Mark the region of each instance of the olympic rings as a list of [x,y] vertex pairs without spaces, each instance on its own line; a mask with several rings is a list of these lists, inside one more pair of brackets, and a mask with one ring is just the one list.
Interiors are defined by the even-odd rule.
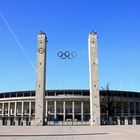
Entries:
[[61,58],[62,59],[67,59],[65,58],[72,59],[77,56],[77,54],[74,50],[73,52],[65,51],[66,52],[59,51],[57,54],[57,56]]

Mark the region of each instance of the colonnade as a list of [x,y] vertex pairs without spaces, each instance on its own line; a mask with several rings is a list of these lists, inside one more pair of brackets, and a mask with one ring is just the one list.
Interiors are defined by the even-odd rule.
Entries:
[[[49,115],[53,115],[55,119],[56,118],[57,118],[58,115],[62,115],[63,117],[63,121],[65,121],[69,120],[73,121],[75,120],[76,122],[75,116],[76,114],[80,115],[81,119],[80,121],[84,121],[84,102],[82,101],[79,102],[78,100],[79,104],[80,102],[80,109],[79,107],[80,113],[79,111],[77,114],[76,109],[75,103],[78,101],[72,101],[70,102],[69,100],[68,102],[72,103],[71,104],[70,106],[69,104],[69,108],[71,108],[71,111],[66,112],[67,107],[66,109],[66,107],[67,101],[66,101],[62,101],[63,106],[62,106],[61,110],[63,111],[59,112],[57,110],[57,105],[59,104],[57,104],[59,101],[50,101],[51,102],[53,103],[53,105],[51,109],[48,104],[49,101],[48,101],[46,101],[46,117],[47,119]],[[71,115],[72,117],[71,119],[67,119],[66,116],[67,115]],[[87,107],[87,114],[89,114],[89,107]]]
[[[83,122],[85,121],[89,121],[90,117],[89,113],[90,108],[89,107],[89,101],[81,100],[60,100],[62,99],[56,100],[52,99],[54,100],[48,99],[50,100],[46,100],[45,105],[45,112],[46,110],[45,116],[46,122],[49,121],[49,118],[50,115],[53,119],[50,120],[51,121],[56,118],[61,116],[61,121],[65,122],[68,121],[74,122],[75,121],[79,121]],[[35,101],[33,100],[21,100],[17,101],[0,101],[0,125],[33,125],[34,123],[35,109]],[[140,124],[140,102],[136,101],[137,102],[126,102],[126,101],[121,103],[120,108],[120,113],[115,116],[111,118],[109,118],[110,120],[110,124],[114,124],[121,125],[126,124],[124,125],[135,124]],[[102,124],[103,124],[107,123],[105,119],[101,118],[101,120]],[[58,119],[60,122],[59,118]]]
[[31,101],[7,101],[5,102],[0,102],[0,125],[31,125],[32,119],[32,117],[34,117],[35,110],[34,108],[35,102]]

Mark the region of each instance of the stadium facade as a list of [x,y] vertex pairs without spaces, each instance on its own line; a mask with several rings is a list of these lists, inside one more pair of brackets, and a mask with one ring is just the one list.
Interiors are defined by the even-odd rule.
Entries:
[[99,90],[98,68],[97,37],[97,33],[93,32],[89,33],[88,41],[89,59],[89,70],[90,90],[45,90],[46,70],[46,54],[47,38],[45,33],[40,32],[38,35],[37,61],[37,70],[36,91],[26,91],[3,93],[0,94],[0,125],[9,125],[7,126],[14,125],[18,126],[25,125],[34,125],[38,126],[47,125],[98,125],[102,124],[103,125],[107,124],[116,125],[125,125],[140,124],[140,93],[136,92],[115,91],[105,90]]
[[[47,90],[45,93],[45,121],[44,125],[89,125],[90,123],[90,98],[89,94],[90,94],[89,90]],[[140,124],[140,93],[136,92],[116,91],[108,90],[110,91],[104,90],[100,90],[101,113],[101,124],[103,125],[108,124],[121,125],[125,125]],[[22,91],[18,92],[14,92],[2,93],[0,95],[0,125],[34,125],[35,119],[35,91]],[[117,107],[113,107],[114,111],[110,110],[115,113],[108,117],[108,110],[106,110],[102,109],[102,102],[106,104],[108,103],[106,99],[108,99],[108,97],[115,103]],[[57,120],[54,119],[57,118]]]

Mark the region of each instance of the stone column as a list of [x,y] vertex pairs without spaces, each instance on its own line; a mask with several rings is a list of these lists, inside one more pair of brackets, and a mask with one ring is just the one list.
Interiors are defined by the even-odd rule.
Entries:
[[120,117],[117,117],[118,125],[120,125]]
[[83,123],[83,114],[84,116],[83,111],[83,101],[81,101],[81,120]]
[[18,118],[16,118],[14,120],[15,122],[15,126],[18,126]]
[[10,117],[10,102],[8,102],[8,116],[7,125],[10,126],[10,120],[11,122]]
[[56,110],[56,106],[57,104],[55,100],[54,102],[54,117],[55,119],[57,115]]
[[2,118],[4,115],[4,101],[2,104]]
[[21,116],[22,116],[21,122],[23,125],[24,113],[24,101],[22,101],[22,108],[21,112],[22,112]]
[[136,117],[134,115],[132,122],[133,120],[132,124],[135,125],[136,125]]
[[48,101],[46,99],[45,104],[45,117],[46,115],[45,120],[46,125],[48,121]]
[[28,124],[30,126],[32,123],[32,118],[30,116]]
[[24,117],[23,122],[23,126],[26,126],[26,119]]
[[30,100],[29,105],[29,118],[28,125],[31,125],[31,104],[32,102]]
[[15,102],[14,111],[14,116],[15,126],[18,126],[17,113],[17,102]]
[[24,102],[22,100],[22,108],[21,113],[22,111],[22,118],[24,114]]
[[65,121],[65,101],[63,101],[63,121]]
[[2,126],[2,116],[0,119],[0,126]]
[[31,100],[29,103],[29,117],[31,117]]
[[8,116],[9,118],[11,114],[10,113],[10,102],[8,102]]
[[10,118],[8,116],[7,122],[7,126],[10,126]]
[[46,118],[48,118],[48,101],[46,99]]
[[75,107],[75,103],[76,102],[72,101],[72,119],[74,122],[75,116],[75,110],[74,112]]
[[125,125],[128,125],[128,117],[125,117]]
[[41,32],[38,35],[38,42],[37,59],[37,73],[36,88],[35,105],[35,125],[40,126],[44,125],[45,111],[45,91],[46,75],[46,46],[47,38],[45,33]]
[[97,44],[97,34],[96,32],[92,32],[89,34],[88,41],[89,58],[89,77],[90,83],[89,81],[90,85],[90,123],[91,127],[93,125],[100,125],[100,102],[99,87],[98,70],[98,61]]
[[17,102],[15,102],[14,113],[15,118],[17,114]]

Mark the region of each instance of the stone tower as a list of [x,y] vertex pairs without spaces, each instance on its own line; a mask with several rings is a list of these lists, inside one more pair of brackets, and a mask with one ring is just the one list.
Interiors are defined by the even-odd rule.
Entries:
[[42,126],[44,124],[45,110],[45,79],[46,75],[45,77],[46,69],[46,46],[47,38],[45,33],[41,32],[38,35],[38,41],[37,58],[37,74],[36,85],[36,89],[35,106],[35,125]]
[[90,125],[100,125],[100,104],[99,87],[98,70],[98,62],[97,45],[97,34],[96,32],[92,32],[90,33],[89,34],[88,41],[89,57],[89,72],[90,88]]

